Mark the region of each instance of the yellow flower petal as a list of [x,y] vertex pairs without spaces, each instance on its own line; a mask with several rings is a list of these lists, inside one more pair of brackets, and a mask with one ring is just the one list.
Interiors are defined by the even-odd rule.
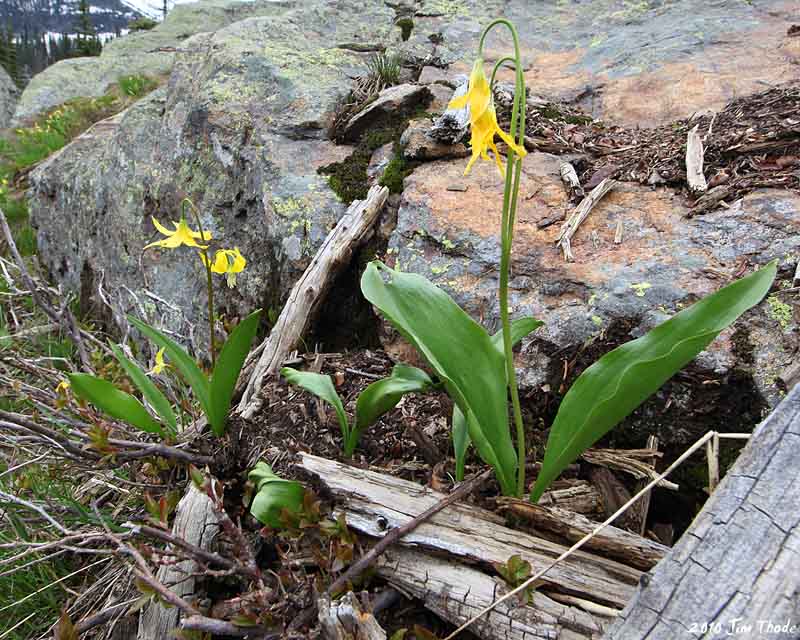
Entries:
[[164,359],[164,348],[160,348],[157,352],[155,356],[155,364],[148,374],[153,375],[157,375],[162,373],[166,366]]
[[163,235],[167,238],[147,244],[143,249],[147,249],[156,246],[172,249],[183,245],[201,248],[206,248],[208,245],[200,245],[195,240],[202,237],[205,242],[211,240],[211,235],[208,231],[202,234],[189,228],[189,227],[184,217],[178,222],[171,222],[176,229],[172,232],[159,223],[154,216],[152,219],[155,227]]

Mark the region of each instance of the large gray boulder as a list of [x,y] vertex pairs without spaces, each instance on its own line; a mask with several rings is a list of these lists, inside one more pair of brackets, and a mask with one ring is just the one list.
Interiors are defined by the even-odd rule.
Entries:
[[14,117],[14,125],[22,124],[37,115],[76,97],[99,97],[123,75],[144,75],[159,78],[169,75],[177,53],[189,37],[202,32],[211,32],[248,17],[278,15],[286,11],[286,3],[269,0],[204,0],[200,2],[175,5],[164,21],[151,30],[133,32],[105,44],[101,56],[67,59],[60,61],[33,77],[22,93]]
[[19,97],[19,92],[18,88],[4,68],[0,67],[0,128],[8,127],[15,110],[17,101]]
[[224,247],[239,247],[249,264],[236,289],[227,288],[222,277],[216,281],[220,311],[233,318],[258,307],[279,307],[283,296],[346,209],[316,169],[347,157],[352,150],[325,139],[324,133],[338,104],[350,92],[351,78],[366,71],[367,54],[337,47],[338,43],[384,42],[392,38],[394,12],[377,2],[365,8],[355,0],[308,2],[275,2],[276,16],[247,18],[210,34],[201,34],[183,42],[168,83],[121,114],[100,123],[43,163],[30,175],[32,223],[38,228],[39,254],[55,279],[68,289],[83,291],[84,301],[125,328],[124,314],[132,313],[173,332],[203,352],[207,337],[203,271],[192,249],[141,251],[145,244],[157,238],[151,216],[165,223],[177,219],[181,197],[190,196],[202,213],[203,224]]

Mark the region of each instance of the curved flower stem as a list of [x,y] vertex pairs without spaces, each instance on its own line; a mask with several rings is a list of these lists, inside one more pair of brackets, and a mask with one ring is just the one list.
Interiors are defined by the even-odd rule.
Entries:
[[[211,263],[206,249],[200,249],[200,252],[203,257],[203,262],[206,268],[207,280],[208,314],[209,320],[210,342],[210,351],[212,370],[216,365],[216,345],[214,328],[215,324],[214,319],[213,286],[211,267]],[[191,208],[194,217],[199,230],[201,243],[205,244],[207,242],[205,232],[202,225],[197,208],[191,200],[185,197],[182,203],[184,218],[187,205]]]
[[[510,62],[515,63],[515,58],[511,56],[505,56],[495,63],[490,79],[489,85],[492,90],[494,85],[496,75],[500,68],[504,63]],[[515,66],[516,69],[516,63]]]
[[[514,149],[508,148],[501,228],[501,259],[499,281],[499,301],[508,387],[511,397],[516,432],[518,465],[517,470],[517,495],[523,495],[525,488],[525,474],[526,454],[525,433],[522,417],[511,340],[508,301],[508,289],[510,270],[510,261],[521,171],[521,160],[516,158]],[[502,25],[508,28],[512,36],[514,47],[514,56],[503,58],[497,63],[492,74],[492,83],[498,66],[509,59],[514,61],[516,77],[514,97],[511,116],[510,135],[512,139],[516,138],[519,125],[519,144],[521,148],[524,143],[525,127],[525,87],[518,36],[515,28],[511,22],[506,19],[501,18],[493,21],[486,27],[480,38],[478,55],[482,58],[485,39],[490,30],[496,26]]]

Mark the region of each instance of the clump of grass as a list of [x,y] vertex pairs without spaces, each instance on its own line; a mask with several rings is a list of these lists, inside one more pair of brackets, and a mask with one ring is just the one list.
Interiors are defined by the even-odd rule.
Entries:
[[153,79],[144,75],[127,75],[119,78],[118,83],[121,91],[127,96],[137,98],[142,96],[151,91],[157,86],[157,82]]
[[403,41],[407,41],[409,39],[414,26],[413,18],[406,16],[398,19],[395,23],[401,30],[401,37]]
[[397,84],[399,81],[402,64],[402,58],[398,55],[390,55],[382,52],[372,57],[367,63],[370,75],[376,79],[379,86],[383,88]]

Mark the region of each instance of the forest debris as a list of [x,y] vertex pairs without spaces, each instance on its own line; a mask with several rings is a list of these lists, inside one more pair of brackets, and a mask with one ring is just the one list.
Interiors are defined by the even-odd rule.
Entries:
[[699,123],[689,131],[687,136],[685,160],[686,164],[687,183],[691,192],[696,193],[704,193],[708,187],[703,171],[704,154],[703,143],[700,134],[698,133]]
[[354,593],[350,591],[341,598],[335,601],[331,601],[331,596],[324,594],[320,597],[317,604],[318,618],[324,638],[328,640],[386,640],[387,635],[372,614],[364,611]]
[[708,490],[709,495],[713,493],[720,481],[719,452],[719,436],[717,434],[706,443],[706,449],[709,481]]
[[270,334],[259,348],[261,352],[259,360],[251,369],[246,366],[239,380],[248,380],[237,410],[245,419],[250,419],[261,406],[260,393],[265,377],[276,373],[287,355],[295,346],[304,333],[336,274],[349,260],[353,252],[370,230],[390,193],[386,187],[374,186],[369,190],[366,200],[353,202],[336,226],[329,234],[305,272],[292,289],[288,299]]
[[614,238],[614,244],[622,244],[623,240],[623,222],[621,218],[617,220]]
[[[631,507],[630,512],[635,520],[639,523],[638,531],[640,535],[644,535],[646,530],[646,523],[650,506],[651,492],[647,492],[642,499]],[[658,449],[659,442],[657,436],[649,435],[646,448],[653,451],[653,455],[648,459],[644,461],[654,469],[659,456]],[[642,489],[649,479],[649,477],[639,479],[635,488],[637,492]]]
[[586,196],[581,184],[577,174],[572,164],[568,162],[562,162],[559,170],[562,181],[564,184],[571,201],[579,201]]
[[[590,477],[592,482],[601,494],[604,506],[605,516],[607,517],[616,512],[625,504],[629,502],[631,498],[631,494],[623,484],[616,477],[610,470],[604,467],[596,467],[590,473]],[[618,525],[626,529],[631,530],[637,529],[636,524],[629,510],[622,514],[618,520]]]
[[618,184],[610,178],[605,178],[602,182],[595,187],[581,202],[563,225],[556,242],[556,245],[561,247],[566,261],[573,261],[574,257],[571,250],[571,240],[580,225],[586,218],[599,201],[611,190]]
[[[632,449],[626,450],[604,449],[588,449],[581,456],[585,461],[598,466],[604,466],[631,474],[638,479],[658,477],[658,472],[646,461],[653,457],[662,455],[655,449]],[[680,486],[670,481],[661,480],[658,487],[673,490],[678,490]]]
[[571,482],[569,486],[563,487],[557,486],[561,481],[552,484],[552,488],[541,495],[538,505],[558,507],[572,512],[589,516],[599,515],[603,511],[602,499],[597,489],[588,482],[583,480]]
[[[536,567],[545,566],[564,551],[565,547],[544,538],[505,527],[498,515],[475,506],[455,503],[426,520],[414,531],[404,536],[392,550],[411,547],[448,557],[448,563],[505,563],[512,555],[519,555]],[[336,509],[345,514],[349,528],[372,537],[381,537],[394,528],[406,525],[422,512],[440,502],[444,495],[411,482],[371,471],[359,469],[301,452],[299,467],[318,478],[336,499]],[[545,589],[555,587],[604,605],[624,607],[641,575],[640,569],[588,552],[579,552],[562,561],[549,571]],[[427,564],[418,568],[422,573],[429,568]]]
[[[568,542],[574,542],[580,539],[595,528],[596,523],[584,516],[558,507],[548,507],[521,499],[504,497],[497,500],[501,513],[510,513],[535,529],[556,534]],[[586,543],[586,548],[644,570],[652,568],[669,552],[669,548],[620,528],[609,526]]]

